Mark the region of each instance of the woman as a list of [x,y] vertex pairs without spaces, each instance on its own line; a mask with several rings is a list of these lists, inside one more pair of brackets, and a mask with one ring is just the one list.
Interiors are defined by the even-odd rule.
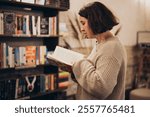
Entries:
[[75,62],[72,68],[75,78],[75,79],[78,84],[78,88],[76,98],[79,99],[86,99],[84,100],[91,99],[113,99],[111,100],[120,99],[124,99],[125,91],[125,87],[126,65],[126,53],[122,45],[117,37],[113,35],[110,31],[114,26],[118,24],[116,17],[113,14],[106,6],[99,2],[95,2],[91,4],[89,4],[83,8],[79,11],[80,19],[81,25],[82,23],[82,28],[81,30],[86,37],[90,39],[95,38],[97,39],[97,43],[88,57],[82,60]]

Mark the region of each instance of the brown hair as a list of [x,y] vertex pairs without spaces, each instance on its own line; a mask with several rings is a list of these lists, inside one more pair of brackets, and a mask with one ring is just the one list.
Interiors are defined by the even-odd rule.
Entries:
[[118,24],[119,24],[116,17],[114,15],[106,6],[99,2],[93,2],[91,5],[91,3],[81,9],[80,8],[79,14],[80,16],[85,17],[88,21],[89,25],[91,29],[95,35],[101,33],[105,32],[112,29],[113,27],[114,26]]

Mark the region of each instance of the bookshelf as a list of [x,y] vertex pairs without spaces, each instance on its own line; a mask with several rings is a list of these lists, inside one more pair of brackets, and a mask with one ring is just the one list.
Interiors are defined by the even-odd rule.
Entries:
[[[59,11],[68,11],[69,7],[50,5],[50,3],[47,5],[43,5],[27,3],[20,2],[14,1],[5,1],[1,0],[0,3],[0,29],[1,27],[0,36],[0,94],[0,99],[55,99],[59,99],[64,98],[65,92],[63,88],[61,89],[58,88],[58,67],[50,65],[46,60],[46,56],[47,52],[53,51],[58,43],[59,37],[59,29],[58,31],[59,23]],[[57,0],[60,4],[62,0]],[[35,81],[33,80],[36,76]],[[69,0],[67,2],[68,5]]]
[[140,52],[139,65],[138,63],[137,69],[137,73],[136,78],[134,82],[135,84],[134,83],[134,88],[144,88],[142,87],[150,88],[150,68],[149,70],[150,64],[150,40],[149,42],[150,36],[150,31],[138,31],[137,34],[137,42]]

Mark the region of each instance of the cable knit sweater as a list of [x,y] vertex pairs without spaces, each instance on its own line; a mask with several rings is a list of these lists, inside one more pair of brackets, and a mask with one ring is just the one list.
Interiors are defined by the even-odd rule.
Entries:
[[78,88],[77,92],[76,99],[91,100],[96,100],[100,99],[104,100],[105,99],[109,100],[124,99],[125,89],[126,66],[126,59],[127,61],[126,53],[122,45],[116,36],[112,38],[110,38],[105,41],[98,44],[94,47],[90,55],[86,58],[77,62],[73,65],[73,72],[75,76],[75,78],[78,84]]

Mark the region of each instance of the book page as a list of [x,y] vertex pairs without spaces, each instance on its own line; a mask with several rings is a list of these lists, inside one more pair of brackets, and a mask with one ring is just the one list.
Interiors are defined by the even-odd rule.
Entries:
[[80,53],[67,49],[57,46],[56,47],[56,48],[53,54],[48,54],[48,56],[47,57],[52,60],[56,60],[56,62],[60,62],[65,64],[68,65],[72,66],[73,65],[75,61],[79,61],[79,60],[83,59],[84,55]]
[[34,4],[34,0],[22,0],[22,2],[29,3],[30,3]]

